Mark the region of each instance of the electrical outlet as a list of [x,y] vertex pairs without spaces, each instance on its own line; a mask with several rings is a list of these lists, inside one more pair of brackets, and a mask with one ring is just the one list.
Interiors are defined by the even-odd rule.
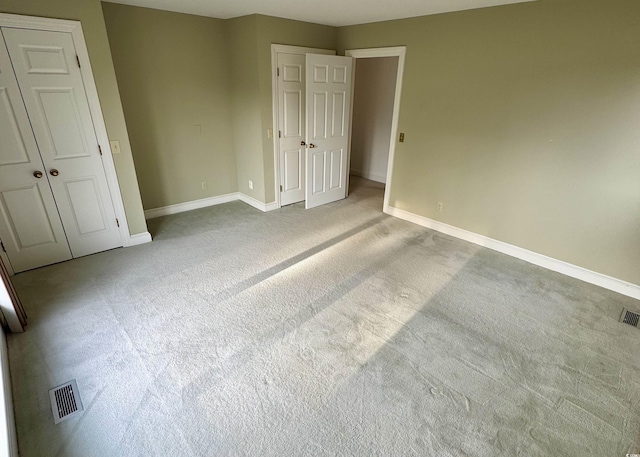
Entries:
[[271,129],[267,129],[267,138],[269,139],[273,138],[273,130]]
[[207,188],[207,182],[201,182],[201,186],[202,190],[206,190]]
[[399,142],[404,142],[405,138],[405,134],[404,133],[400,133],[399,138]]
[[253,181],[251,180],[249,180],[249,184],[248,182],[249,188],[251,190],[253,190]]
[[443,208],[443,204],[442,202],[438,202],[437,205],[437,210],[440,212],[442,212]]

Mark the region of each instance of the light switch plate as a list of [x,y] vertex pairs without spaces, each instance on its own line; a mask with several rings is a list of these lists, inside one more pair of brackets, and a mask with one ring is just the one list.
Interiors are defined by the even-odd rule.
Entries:
[[121,153],[120,144],[118,140],[112,140],[114,141],[110,141],[110,144],[111,150],[113,154],[117,154]]

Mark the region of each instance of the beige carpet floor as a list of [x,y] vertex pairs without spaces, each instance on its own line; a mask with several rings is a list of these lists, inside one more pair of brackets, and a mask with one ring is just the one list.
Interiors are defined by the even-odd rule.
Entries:
[[[640,330],[618,322],[622,307],[640,307],[634,300],[382,214],[382,186],[354,178],[351,195],[346,200],[308,211],[299,204],[264,214],[238,201],[148,221],[155,241],[145,245],[102,253],[17,275],[14,281],[31,320],[27,332],[8,338],[21,457],[176,456],[619,456],[640,451]],[[47,390],[76,378],[86,410],[82,415],[54,426]]]

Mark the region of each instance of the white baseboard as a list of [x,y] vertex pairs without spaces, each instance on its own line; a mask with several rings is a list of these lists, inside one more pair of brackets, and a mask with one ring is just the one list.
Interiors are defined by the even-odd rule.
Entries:
[[243,202],[261,211],[266,212],[271,211],[277,209],[277,202],[272,202],[267,204],[263,203],[258,200],[246,195],[242,193],[238,193],[238,199]]
[[[239,200],[261,211],[266,212],[278,209],[277,202],[272,202],[267,204],[263,203],[256,199],[239,192],[235,192],[219,196],[206,198],[183,203],[156,208],[144,211],[145,219],[149,219],[183,212],[221,204]],[[136,244],[140,244],[148,241],[142,241]],[[149,234],[149,241],[151,241]]]
[[381,183],[386,183],[386,175],[381,175],[373,173],[363,171],[359,170],[351,169],[350,174]]
[[506,243],[456,227],[393,207],[388,206],[384,208],[384,212],[390,215],[451,236],[500,252],[548,269],[619,293],[640,300],[640,285],[634,284],[596,272]]
[[265,212],[273,211],[274,210],[278,209],[278,205],[276,201],[275,201],[265,205]]
[[192,210],[220,204],[238,200],[238,192],[228,194],[191,201],[162,207],[152,209],[144,211],[145,219],[150,219]]
[[147,243],[152,241],[151,233],[147,232],[142,232],[144,233],[135,234],[130,236],[129,240],[128,247],[136,246],[138,245]]

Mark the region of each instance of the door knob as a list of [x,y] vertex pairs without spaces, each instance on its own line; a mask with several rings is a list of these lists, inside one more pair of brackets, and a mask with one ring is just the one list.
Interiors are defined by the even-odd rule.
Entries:
[[311,143],[309,143],[308,147],[311,148],[315,148],[315,145]]
[[57,176],[59,175],[59,171],[56,169],[52,169],[51,168],[50,173],[53,176]]
[[33,174],[34,177],[38,179],[42,178],[43,177],[43,173],[40,171],[34,171]]
[[301,146],[305,146],[306,145],[305,141],[301,141],[300,144]]

